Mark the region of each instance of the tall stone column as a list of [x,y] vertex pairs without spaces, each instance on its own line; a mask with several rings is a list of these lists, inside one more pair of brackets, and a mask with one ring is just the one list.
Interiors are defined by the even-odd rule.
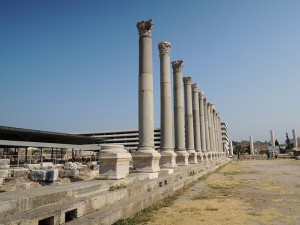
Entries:
[[137,171],[144,172],[156,172],[160,170],[159,164],[160,154],[155,150],[154,141],[154,121],[153,98],[153,76],[152,53],[152,38],[151,34],[153,26],[152,20],[151,19],[147,21],[141,21],[137,23],[137,27],[139,35],[139,144],[137,152],[133,156],[133,165]]
[[204,107],[203,99],[204,97],[204,92],[202,91],[198,93],[199,99],[199,103],[200,119],[200,128],[201,144],[201,149],[204,154],[206,151],[206,145],[205,128],[205,124]]
[[233,144],[231,140],[230,143],[230,156],[233,156]]
[[208,160],[208,156],[209,158],[208,153],[209,153],[211,148],[210,143],[209,129],[208,122],[209,118],[208,120],[208,113],[207,100],[205,97],[203,100],[204,110],[205,126],[205,131],[206,147],[206,153],[205,151],[204,156],[206,160],[207,162]]
[[252,136],[249,136],[250,142],[250,154],[253,155],[254,155],[254,151],[253,138]]
[[191,82],[191,77],[184,77],[183,79],[184,87],[185,107],[185,135],[186,145],[186,149],[189,154],[189,163],[197,163],[197,154],[194,147],[194,136],[193,117],[192,97]]
[[189,154],[186,150],[185,142],[184,111],[183,90],[182,70],[183,68],[183,60],[172,61],[173,76],[174,88],[174,122],[175,150],[177,154],[176,161],[177,165],[188,165],[188,158]]
[[270,130],[271,142],[271,146],[273,146],[274,148],[275,144],[274,131],[272,130]]
[[296,135],[295,129],[292,129],[293,136],[294,142],[294,150],[298,150],[297,136]]
[[213,152],[215,151],[214,144],[214,139],[212,127],[212,120],[211,116],[212,118],[211,111],[211,105],[208,101],[207,106],[207,110],[208,126],[209,139],[210,145],[210,151],[208,153],[208,158],[209,156],[210,160],[213,160]]
[[160,80],[161,102],[161,138],[160,147],[161,153],[160,166],[163,168],[172,168],[176,166],[176,153],[174,152],[173,135],[173,120],[172,113],[171,90],[170,66],[170,52],[171,44],[168,42],[160,42],[158,45],[160,60]]
[[200,125],[199,98],[199,93],[198,95],[199,88],[197,83],[193,84],[192,85],[192,92],[193,110],[193,120],[194,132],[194,136],[195,150],[197,153],[197,157],[198,161],[203,161],[203,155],[201,147],[201,140],[200,129]]

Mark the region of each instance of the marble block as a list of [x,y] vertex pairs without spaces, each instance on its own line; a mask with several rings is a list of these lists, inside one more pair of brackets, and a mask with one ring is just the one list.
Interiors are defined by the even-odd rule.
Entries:
[[137,171],[147,173],[151,173],[160,171],[159,160],[160,162],[161,154],[154,150],[148,152],[138,151],[136,153],[132,154],[133,162],[133,166]]
[[31,176],[33,180],[38,181],[54,181],[58,180],[58,177],[59,173],[58,169],[43,169],[39,170],[31,170]]
[[0,169],[9,169],[10,167],[10,159],[0,159]]
[[41,169],[41,164],[24,164],[24,168],[29,168],[27,169],[34,170],[32,169],[36,170]]
[[76,163],[68,162],[66,162],[64,166],[64,169],[67,170],[77,170],[78,166]]
[[129,153],[125,150],[123,145],[103,145],[101,146],[100,157],[99,178],[116,179],[121,179],[127,177],[129,173],[129,162],[132,158],[130,153]]

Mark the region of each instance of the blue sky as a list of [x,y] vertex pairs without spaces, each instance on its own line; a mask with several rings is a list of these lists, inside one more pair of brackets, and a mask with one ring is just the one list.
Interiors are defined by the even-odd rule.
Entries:
[[159,58],[157,44],[161,41],[171,41],[171,60],[183,59],[185,63],[183,73],[192,77],[192,82],[197,82],[210,102],[215,104],[223,119],[227,122],[231,140],[246,140],[251,135],[257,140],[265,141],[270,139],[269,129],[273,129],[276,137],[282,142],[285,138],[286,130],[292,138],[292,127],[300,134],[300,14],[300,0],[229,0],[225,1],[219,0],[202,1],[198,0],[180,1],[176,0],[168,1],[121,0],[101,1],[16,1],[0,0],[0,100],[1,104],[0,125],[64,132],[80,132],[129,129],[138,128],[138,33],[136,27],[138,21],[152,18],[154,22],[153,41],[155,127],[160,127]]

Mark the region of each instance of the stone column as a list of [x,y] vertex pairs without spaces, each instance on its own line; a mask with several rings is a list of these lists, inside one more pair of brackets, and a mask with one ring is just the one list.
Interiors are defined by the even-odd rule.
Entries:
[[154,125],[153,94],[153,76],[152,53],[152,38],[151,34],[153,26],[154,25],[151,19],[147,21],[141,21],[137,23],[137,27],[139,34],[139,144],[138,148],[137,153],[133,154],[133,165],[137,171],[144,172],[156,172],[160,170],[159,164],[160,154],[155,150],[154,141]]
[[192,98],[191,81],[191,77],[185,77],[183,78],[184,88],[185,108],[185,135],[186,145],[186,149],[189,154],[189,163],[197,163],[197,154],[194,147],[194,136],[193,119],[193,115]]
[[233,156],[233,144],[231,140],[230,143],[230,156]]
[[275,145],[274,132],[273,130],[270,130],[271,140],[271,146],[273,146],[274,148]]
[[253,155],[254,155],[254,151],[253,138],[252,136],[249,137],[250,141],[250,154]]
[[172,61],[173,76],[174,88],[174,122],[175,150],[177,154],[176,161],[177,165],[188,165],[188,158],[189,154],[186,150],[185,141],[185,137],[184,116],[184,110],[183,91],[182,74],[183,64],[183,60]]
[[208,160],[208,153],[209,153],[211,148],[210,145],[209,127],[208,124],[208,113],[207,100],[205,97],[203,100],[204,109],[205,127],[205,132],[206,148],[206,152],[204,152],[204,156],[206,160],[207,162]]
[[205,153],[206,151],[206,143],[205,130],[205,126],[204,109],[204,104],[203,102],[204,92],[202,91],[198,93],[199,99],[199,103],[200,119],[200,129],[201,143],[201,147],[202,153]]
[[296,135],[295,129],[292,129],[293,136],[294,142],[294,150],[298,150],[297,136]]
[[163,168],[172,168],[176,166],[176,153],[174,152],[173,135],[173,126],[172,107],[171,96],[170,61],[170,50],[171,44],[168,42],[159,42],[158,46],[160,58],[160,80],[161,102],[161,138],[160,147],[161,153],[160,166]]
[[196,83],[194,84],[192,84],[192,92],[193,110],[193,120],[194,132],[194,136],[195,150],[197,153],[197,160],[202,162],[203,160],[203,155],[201,147],[201,143],[200,126],[200,122],[199,103],[199,99],[198,90],[199,92],[198,84]]
[[209,139],[210,145],[210,151],[208,153],[208,157],[211,159],[209,160],[213,160],[213,152],[215,151],[214,144],[214,139],[212,127],[211,110],[211,105],[208,101],[207,106],[207,110],[208,126]]

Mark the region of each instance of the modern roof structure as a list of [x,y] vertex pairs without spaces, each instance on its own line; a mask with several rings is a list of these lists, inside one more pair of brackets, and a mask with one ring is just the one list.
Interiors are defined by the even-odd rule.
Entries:
[[101,143],[101,138],[90,137],[73,134],[62,133],[45,131],[28,129],[19,128],[3,126],[0,126],[0,146],[11,147],[46,147],[69,148],[83,148],[92,149],[96,148],[99,149],[97,145]]

